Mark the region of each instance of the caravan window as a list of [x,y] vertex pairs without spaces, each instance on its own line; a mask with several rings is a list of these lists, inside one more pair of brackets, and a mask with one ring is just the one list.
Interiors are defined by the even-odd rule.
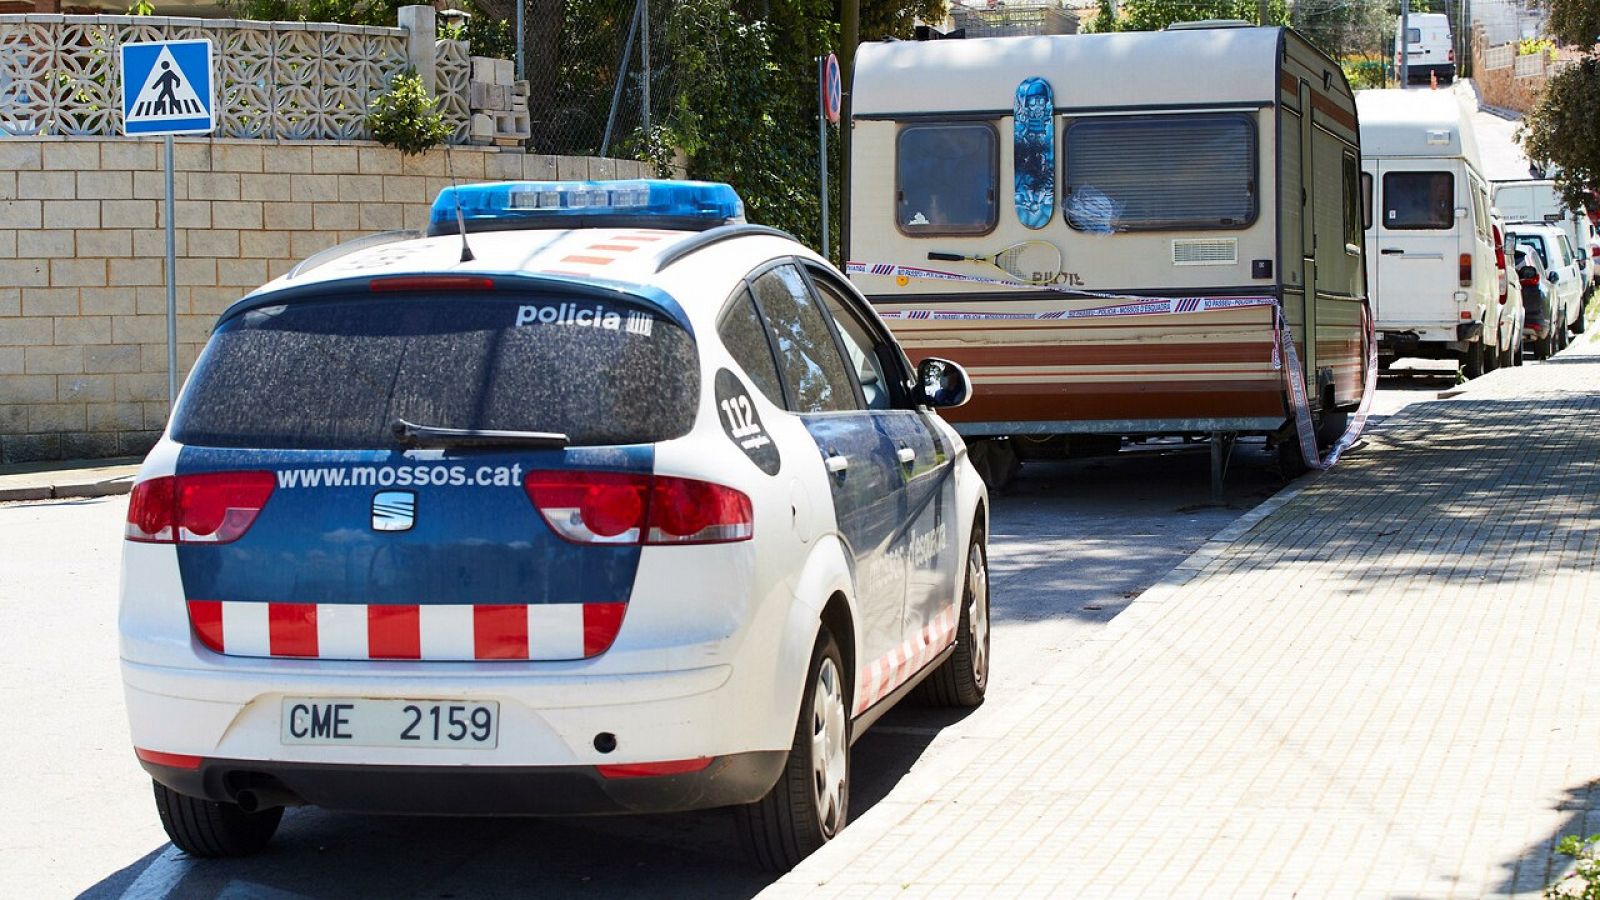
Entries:
[[1343,219],[1346,248],[1347,252],[1357,253],[1361,252],[1366,216],[1363,209],[1363,199],[1361,193],[1362,179],[1357,158],[1353,153],[1345,153],[1343,157],[1342,184],[1344,195]]
[[1257,155],[1255,126],[1251,116],[1231,114],[1078,119],[1067,127],[1064,139],[1066,197],[1063,203],[1068,224],[1079,231],[1188,230],[1239,229],[1253,224],[1257,214]]
[[991,125],[983,123],[908,125],[898,134],[896,157],[896,225],[904,234],[919,235],[985,234],[996,227],[999,167],[997,133]]
[[1434,171],[1430,172],[1393,172],[1383,175],[1383,224],[1387,229],[1402,230],[1437,230],[1453,228],[1455,198],[1453,173]]
[[1373,175],[1368,172],[1362,172],[1360,177],[1362,197],[1361,196],[1363,230],[1370,230],[1373,224]]

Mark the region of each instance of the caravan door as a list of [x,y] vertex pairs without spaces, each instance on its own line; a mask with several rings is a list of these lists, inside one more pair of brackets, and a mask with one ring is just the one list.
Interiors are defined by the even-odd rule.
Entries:
[[1458,258],[1462,246],[1461,229],[1471,227],[1464,217],[1457,218],[1456,209],[1465,207],[1466,184],[1459,167],[1447,159],[1386,159],[1377,161],[1374,238],[1369,249],[1370,293],[1378,328],[1453,324],[1467,289],[1459,285]]

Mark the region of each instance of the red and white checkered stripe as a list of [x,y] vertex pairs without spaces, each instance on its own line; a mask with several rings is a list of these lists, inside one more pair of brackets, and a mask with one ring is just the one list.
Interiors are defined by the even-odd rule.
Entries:
[[956,604],[952,604],[938,614],[932,622],[884,656],[871,662],[858,676],[854,714],[858,715],[890,694],[923,668],[955,640],[958,617]]
[[235,656],[337,659],[450,660],[568,660],[596,656],[609,648],[622,624],[626,603],[587,603],[480,605],[388,605],[281,603],[192,600],[187,604],[194,633],[205,646],[217,652]]

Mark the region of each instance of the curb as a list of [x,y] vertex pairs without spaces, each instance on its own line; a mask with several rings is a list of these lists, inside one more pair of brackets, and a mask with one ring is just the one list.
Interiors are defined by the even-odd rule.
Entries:
[[0,487],[0,502],[95,498],[129,494],[133,485],[133,476],[125,476],[100,482],[76,483],[8,488]]

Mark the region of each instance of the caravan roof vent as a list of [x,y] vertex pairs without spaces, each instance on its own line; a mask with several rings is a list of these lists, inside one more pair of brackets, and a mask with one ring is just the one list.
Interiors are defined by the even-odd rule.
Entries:
[[1172,254],[1173,264],[1179,266],[1218,265],[1228,265],[1237,264],[1237,239],[1177,239],[1172,241]]
[[1250,28],[1257,27],[1254,23],[1240,19],[1209,19],[1196,21],[1176,22],[1168,25],[1165,30],[1173,31],[1184,30],[1197,30],[1235,28]]

